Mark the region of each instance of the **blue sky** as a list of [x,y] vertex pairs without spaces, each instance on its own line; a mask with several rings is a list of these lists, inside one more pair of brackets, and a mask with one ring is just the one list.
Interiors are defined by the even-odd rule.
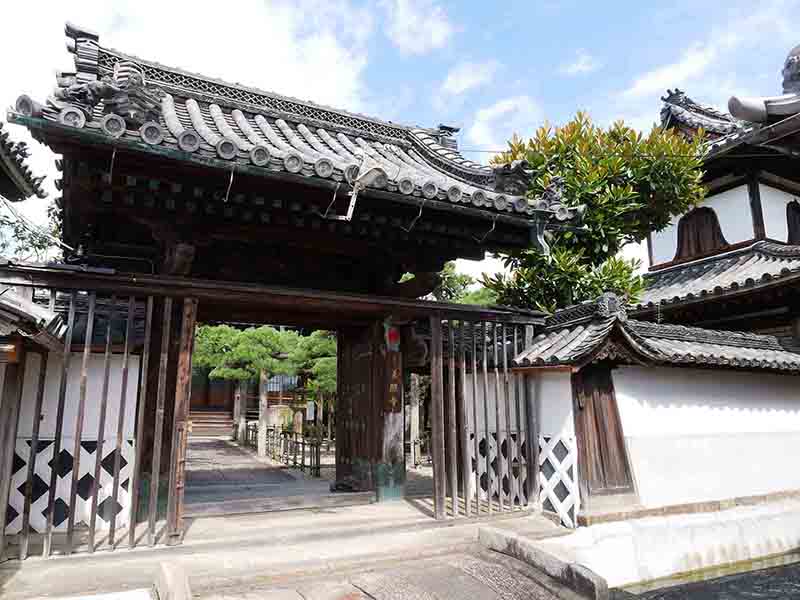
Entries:
[[[658,117],[661,96],[668,87],[680,87],[697,99],[724,107],[730,95],[780,94],[780,68],[788,50],[800,41],[792,26],[800,8],[800,0],[643,2],[639,1],[515,0],[492,2],[425,0],[236,0],[219,1],[109,0],[41,0],[35,4],[16,2],[5,7],[0,49],[5,58],[0,86],[0,101],[10,106],[21,92],[43,100],[54,86],[53,69],[71,69],[71,56],[64,50],[63,23],[68,20],[97,31],[103,44],[170,65],[396,121],[429,126],[443,123],[462,127],[458,144],[466,150],[496,150],[516,131],[524,136],[546,121],[558,124],[584,109],[598,122],[608,123],[620,117],[637,128],[648,128]],[[53,155],[35,146],[34,167],[53,176]],[[35,218],[43,216],[44,203],[32,200],[24,210]],[[488,160],[489,152],[468,152],[473,159]],[[9,60],[23,52],[26,60]]]

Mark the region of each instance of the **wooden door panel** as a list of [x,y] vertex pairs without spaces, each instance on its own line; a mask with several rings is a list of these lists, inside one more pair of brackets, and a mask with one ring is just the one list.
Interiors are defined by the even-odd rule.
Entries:
[[614,391],[610,368],[604,365],[591,365],[573,375],[573,388],[576,432],[579,454],[579,470],[584,481],[584,490],[590,494],[627,493],[633,491],[632,478],[624,443],[624,439]]

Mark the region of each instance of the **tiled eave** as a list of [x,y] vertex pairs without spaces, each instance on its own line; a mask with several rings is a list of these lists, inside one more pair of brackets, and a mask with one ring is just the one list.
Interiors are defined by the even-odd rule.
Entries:
[[[119,138],[113,138],[92,127],[76,128],[43,118],[25,116],[11,111],[8,115],[9,122],[27,126],[37,137],[57,136],[84,144],[109,148],[109,152],[115,148],[133,152],[140,152],[168,159],[220,170],[225,172],[280,180],[334,191],[344,180],[343,176],[336,178],[322,178],[304,173],[292,173],[276,165],[267,167],[253,165],[247,159],[233,160],[224,160],[209,152],[183,152],[178,148],[165,145],[153,145],[145,143],[138,134]],[[468,217],[497,222],[529,230],[531,226],[530,217],[524,217],[511,213],[495,213],[464,203],[455,203],[439,199],[428,199],[420,194],[407,195],[400,193],[391,184],[385,189],[368,188],[361,193],[367,197],[392,201],[417,207],[424,203],[424,210],[439,210]]]
[[800,246],[776,244],[772,242],[760,241],[751,246],[720,255],[650,273],[645,275],[646,289],[635,309],[638,314],[654,311],[660,306],[677,306],[745,293],[770,286],[791,284],[800,281]]
[[3,125],[0,121],[0,177],[6,177],[11,183],[11,189],[16,191],[7,198],[12,201],[23,200],[34,195],[40,198],[48,196],[41,186],[42,178],[36,178],[29,167],[25,164],[25,160],[15,150],[15,146],[7,131],[3,131]]
[[584,306],[566,309],[566,311],[577,309],[579,320],[565,319],[572,324],[565,326],[553,322],[520,353],[514,359],[512,363],[515,369],[538,368],[580,368],[596,359],[609,358],[628,363],[640,364],[764,370],[800,375],[800,346],[791,346],[774,336],[713,330],[632,320],[627,318],[624,309],[612,314],[598,310],[593,314]]

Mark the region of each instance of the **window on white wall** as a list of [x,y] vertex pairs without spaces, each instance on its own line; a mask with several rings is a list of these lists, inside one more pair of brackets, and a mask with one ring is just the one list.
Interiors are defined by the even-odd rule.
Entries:
[[675,261],[705,255],[724,248],[728,245],[723,234],[715,211],[708,207],[699,207],[694,209],[681,218],[678,224],[677,247]]
[[800,244],[800,204],[796,199],[787,204],[786,210],[787,228],[788,232],[787,239],[787,243],[792,244]]

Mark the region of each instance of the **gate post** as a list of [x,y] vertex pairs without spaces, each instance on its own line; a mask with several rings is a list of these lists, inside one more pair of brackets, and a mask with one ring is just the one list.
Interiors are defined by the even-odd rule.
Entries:
[[445,453],[443,363],[441,319],[434,315],[430,319],[431,339],[431,408],[432,444],[431,453],[433,461],[434,496],[434,515],[437,520],[445,520],[445,500],[446,478]]
[[0,462],[0,504],[2,508],[0,524],[0,564],[6,560],[6,540],[5,536],[6,518],[11,483],[13,458],[15,451],[19,414],[23,391],[26,356],[22,348],[22,343],[18,340],[19,354],[19,363],[6,365],[0,401]]
[[184,500],[186,449],[188,438],[187,424],[191,391],[192,367],[192,356],[194,341],[198,301],[194,298],[186,298],[184,302],[177,372],[173,425],[172,451],[170,461],[169,493],[167,511],[167,545],[179,544],[182,533],[183,504]]

